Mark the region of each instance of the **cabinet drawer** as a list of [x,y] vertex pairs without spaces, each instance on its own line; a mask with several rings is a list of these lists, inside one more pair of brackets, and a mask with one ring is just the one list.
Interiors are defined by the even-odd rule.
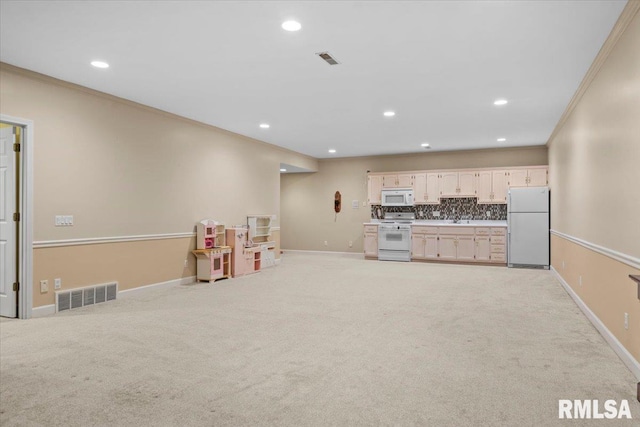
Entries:
[[475,234],[479,236],[486,236],[490,235],[490,228],[475,228]]
[[491,256],[491,261],[494,262],[506,262],[506,257],[504,253],[492,253]]
[[491,231],[491,235],[496,236],[494,235],[505,236],[506,234],[506,229],[505,227],[502,227],[498,228],[492,228]]
[[475,231],[474,227],[454,227],[447,226],[443,227],[439,227],[439,234],[442,235],[474,235]]
[[378,231],[378,226],[376,225],[365,225],[364,228],[364,232],[367,233],[377,233]]
[[496,244],[505,244],[506,242],[506,236],[503,236],[495,235],[491,237],[491,243]]
[[412,226],[411,231],[415,234],[438,234],[438,227],[422,226]]
[[500,253],[504,254],[506,252],[506,248],[505,245],[499,244],[492,244],[491,247],[491,252],[492,254],[496,253]]

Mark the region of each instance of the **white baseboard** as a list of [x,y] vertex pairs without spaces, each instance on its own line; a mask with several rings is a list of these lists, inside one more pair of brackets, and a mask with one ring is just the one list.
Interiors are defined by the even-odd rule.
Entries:
[[587,318],[599,332],[618,356],[640,382],[640,364],[633,356],[620,342],[603,323],[580,298],[556,270],[552,265],[551,270],[559,281],[565,290],[572,298],[576,304]]
[[364,254],[359,252],[349,252],[327,251],[301,250],[292,250],[282,249],[284,254],[289,253],[304,253],[308,254],[329,255],[338,255],[357,258],[364,259]]
[[31,311],[31,318],[37,318],[55,314],[56,312],[55,304],[50,304],[52,305],[47,305],[33,308]]
[[147,291],[151,288],[155,288],[159,289],[166,288],[178,285],[184,285],[192,283],[196,280],[196,276],[190,276],[182,278],[175,279],[164,282],[157,283],[138,287],[121,291],[118,292],[118,298],[126,298],[141,292]]
[[[143,292],[148,290],[151,288],[163,288],[172,287],[172,286],[189,284],[194,282],[197,276],[188,276],[188,277],[147,285],[118,292],[118,298],[126,298],[135,295],[139,292]],[[32,308],[31,318],[36,318],[51,315],[56,313],[55,304],[48,305]]]

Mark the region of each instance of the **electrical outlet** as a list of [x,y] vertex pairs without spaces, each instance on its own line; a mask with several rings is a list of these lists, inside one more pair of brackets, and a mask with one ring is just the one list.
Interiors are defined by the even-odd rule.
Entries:
[[433,214],[432,212],[433,217],[440,217],[440,212],[438,211],[433,211]]
[[582,276],[579,276],[579,286],[582,286]]
[[183,264],[185,268],[188,267],[188,259],[185,259],[184,262],[184,264]]
[[58,278],[54,279],[54,289],[57,290],[61,289],[61,278]]
[[352,248],[353,244],[353,242],[351,241],[348,242],[349,248]]
[[625,312],[624,315],[624,329],[627,330],[628,330],[629,326],[629,317],[628,313]]
[[328,246],[328,241],[325,240],[324,242],[324,246]]
[[486,211],[486,217],[491,217],[491,212],[490,211]]
[[41,293],[45,293],[48,292],[48,280],[41,280],[40,283],[40,291]]

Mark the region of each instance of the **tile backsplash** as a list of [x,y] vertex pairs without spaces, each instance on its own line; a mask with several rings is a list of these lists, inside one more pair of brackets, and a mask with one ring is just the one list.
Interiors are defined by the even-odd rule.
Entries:
[[[378,205],[371,205],[371,217],[374,219],[382,219],[385,212],[413,212],[417,219],[438,219],[442,220],[459,219],[482,220],[507,220],[507,204],[478,204],[476,198],[470,198],[445,198],[441,199],[441,203],[437,205],[418,205],[411,207],[385,207]],[[439,217],[434,217],[432,212],[439,212]],[[489,216],[486,215],[489,211]]]

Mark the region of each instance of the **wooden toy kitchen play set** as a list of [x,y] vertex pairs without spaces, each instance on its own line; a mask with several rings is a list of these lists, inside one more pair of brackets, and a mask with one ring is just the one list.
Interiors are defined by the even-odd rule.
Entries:
[[[273,256],[273,246],[266,241],[270,235],[270,224],[271,216],[260,216],[258,221],[259,227],[254,224],[256,216],[248,217],[248,225],[236,226],[225,229],[224,225],[214,220],[209,219],[198,222],[196,226],[196,250],[191,251],[196,258],[197,281],[206,281],[210,282],[231,277],[236,277],[254,273],[260,271],[263,263],[263,257],[267,259],[267,266],[273,265],[269,261]],[[252,224],[255,228],[250,231]]]

